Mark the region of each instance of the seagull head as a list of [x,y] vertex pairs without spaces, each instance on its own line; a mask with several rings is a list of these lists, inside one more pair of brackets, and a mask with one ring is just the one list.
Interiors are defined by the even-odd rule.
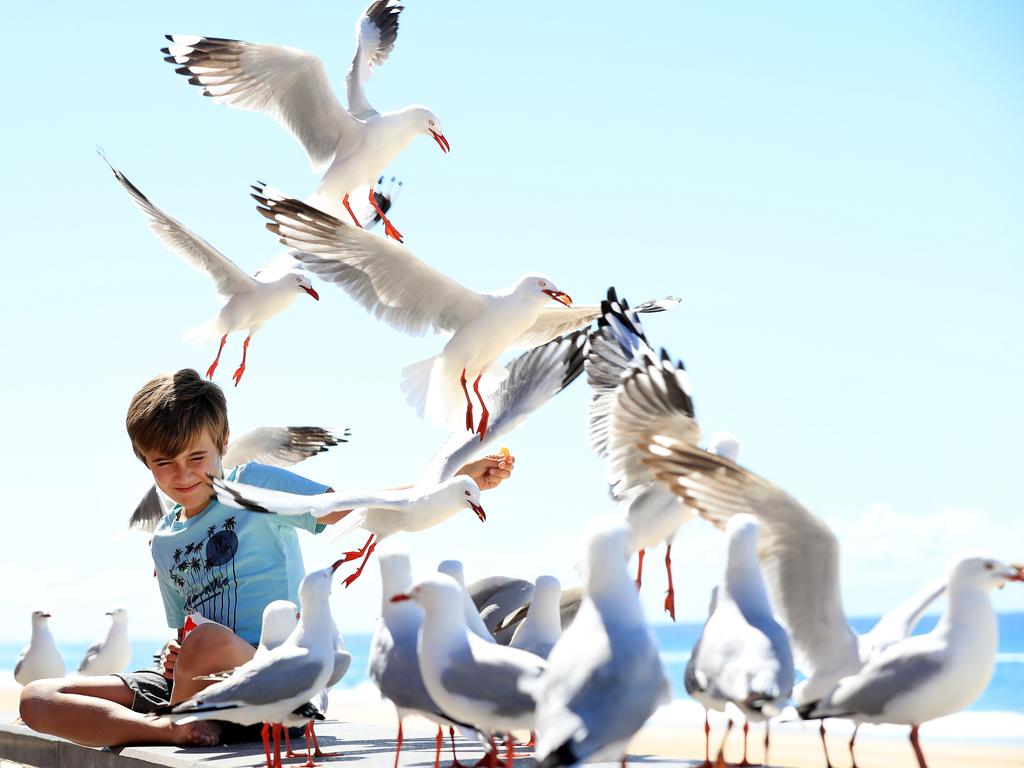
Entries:
[[450,145],[448,141],[444,136],[439,118],[430,110],[423,107],[416,107],[413,112],[419,120],[419,123],[422,127],[422,132],[432,137],[443,152],[447,154],[450,150]]
[[127,620],[127,610],[124,608],[116,608],[105,613],[105,615],[111,616],[113,622],[123,622]]
[[950,576],[950,584],[959,583],[967,583],[980,587],[986,591],[996,588],[1003,588],[1007,582],[1024,582],[1024,565],[1016,564],[1007,564],[985,553],[965,553],[956,559],[952,566]]
[[552,299],[568,307],[572,307],[572,299],[569,295],[558,289],[551,279],[545,275],[537,273],[530,273],[520,278],[515,288],[516,292],[522,292],[531,297],[536,297],[542,301]]
[[451,487],[451,492],[455,495],[459,496],[474,512],[481,522],[486,521],[486,515],[484,510],[480,503],[480,489],[476,482],[468,476],[463,475],[454,478]]
[[287,600],[275,600],[268,604],[263,611],[260,640],[260,645],[269,650],[278,646],[289,636],[296,625],[300,616],[294,603]]
[[43,623],[47,619],[51,617],[51,614],[45,611],[38,610],[32,612],[32,620],[33,624]]
[[397,594],[390,598],[390,602],[395,603],[411,600],[420,605],[426,614],[440,618],[450,625],[456,627],[466,625],[462,606],[464,590],[455,580],[443,573],[433,574],[418,582],[405,592]]
[[313,287],[311,277],[307,274],[299,272],[293,272],[292,274],[295,284],[297,290],[300,290],[312,296],[315,300],[319,300],[319,296],[317,292]]

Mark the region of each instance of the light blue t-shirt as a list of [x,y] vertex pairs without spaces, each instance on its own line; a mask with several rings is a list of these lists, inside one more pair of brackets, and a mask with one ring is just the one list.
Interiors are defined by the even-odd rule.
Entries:
[[[180,504],[163,517],[154,533],[151,548],[168,626],[172,628],[182,628],[186,616],[194,612],[230,628],[239,636],[255,646],[259,640],[263,610],[272,600],[286,599],[298,604],[298,589],[305,572],[296,527],[318,533],[326,527],[310,515],[290,516],[250,512],[225,505],[214,499],[199,515],[179,521]],[[323,493],[329,488],[280,468],[250,462],[235,468],[227,475],[228,479],[265,488],[306,495]]]

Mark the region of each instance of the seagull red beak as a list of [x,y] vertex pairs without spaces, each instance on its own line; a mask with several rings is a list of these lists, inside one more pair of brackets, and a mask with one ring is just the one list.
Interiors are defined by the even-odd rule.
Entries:
[[430,133],[431,133],[434,139],[440,147],[443,152],[447,154],[450,150],[450,145],[448,141],[443,134],[440,134],[430,129]]
[[570,308],[572,304],[572,298],[567,294],[565,292],[548,289],[542,291],[553,299]]
[[412,599],[411,595],[404,593],[400,593],[393,596],[390,600],[390,602],[394,603],[411,600]]
[[319,301],[319,296],[316,290],[311,287],[307,288],[304,286],[302,286],[303,290],[306,292],[316,300]]
[[333,573],[343,564],[348,561],[344,559],[339,559],[333,563],[331,567]]
[[486,515],[484,510],[482,506],[476,504],[471,501],[466,501],[481,521],[486,521]]
[[1011,564],[1010,568],[1014,570],[1015,574],[1008,580],[1011,581],[1024,582],[1024,565],[1016,564]]

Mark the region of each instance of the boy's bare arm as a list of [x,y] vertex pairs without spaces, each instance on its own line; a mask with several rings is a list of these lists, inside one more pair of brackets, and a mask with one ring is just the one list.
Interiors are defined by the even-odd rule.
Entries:
[[[467,463],[455,474],[470,476],[482,490],[489,490],[497,487],[505,480],[511,477],[515,462],[515,457],[509,454],[502,453],[488,456],[476,461]],[[331,513],[319,518],[318,522],[326,524],[334,524],[349,514],[353,510],[347,509]],[[394,487],[395,490],[411,487],[410,485]],[[324,492],[333,492],[332,488]]]

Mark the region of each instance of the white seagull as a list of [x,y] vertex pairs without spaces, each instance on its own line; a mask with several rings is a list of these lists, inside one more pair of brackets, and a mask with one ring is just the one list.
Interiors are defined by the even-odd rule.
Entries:
[[21,652],[14,669],[14,679],[23,686],[38,679],[59,678],[65,676],[65,664],[48,626],[48,621],[51,616],[48,612],[37,610],[32,613],[32,624],[30,642]]
[[[930,604],[945,590],[943,581],[931,582],[883,616],[870,631],[860,636],[851,628],[844,613],[839,582],[839,542],[827,524],[783,490],[725,457],[704,452],[689,444],[663,435],[651,435],[645,452],[650,456],[645,460],[667,487],[719,528],[732,516],[743,512],[751,514],[761,523],[759,551],[762,571],[773,609],[788,633],[797,668],[808,678],[795,687],[793,697],[798,706],[818,699],[828,693],[841,678],[855,673],[885,649],[909,636]],[[818,728],[827,757],[824,724]]]
[[482,639],[491,643],[496,642],[494,637],[487,628],[466,588],[463,565],[461,561],[453,559],[449,559],[441,562],[438,566],[437,571],[454,579],[462,587],[465,621],[469,630]]
[[[212,685],[188,699],[173,706],[167,705],[154,711],[154,715],[165,715],[178,722],[206,719],[225,720],[242,725],[264,724],[263,740],[270,767],[269,725],[288,721],[293,712],[307,719],[318,715],[308,702],[326,687],[335,670],[336,648],[336,628],[331,617],[329,602],[333,574],[342,561],[337,561],[330,567],[312,572],[303,579],[299,589],[301,611],[297,626],[283,643],[234,670],[228,678]],[[279,725],[274,725],[275,764],[280,766],[279,743]]]
[[[348,200],[358,187],[369,185],[368,200],[374,205],[372,181],[413,139],[421,134],[431,136],[445,154],[451,149],[437,116],[427,108],[416,104],[393,112],[378,113],[365,98],[364,87],[374,68],[387,60],[397,37],[399,13],[404,9],[396,0],[378,0],[367,7],[356,27],[356,51],[347,76],[348,110],[337,101],[321,59],[300,49],[217,38],[186,35],[168,35],[171,44],[162,50],[167,61],[217,103],[269,115],[302,144],[314,172],[326,171],[316,192],[307,202],[340,215],[343,205],[357,227],[361,225]],[[387,235],[400,241],[402,236],[381,211]]]
[[801,716],[810,719],[830,717],[848,718],[857,722],[910,724],[910,740],[920,768],[928,768],[918,740],[920,724],[965,709],[985,690],[994,672],[998,645],[998,624],[988,593],[1008,582],[1024,582],[1024,566],[1006,564],[987,554],[971,552],[959,555],[951,564],[947,586],[948,606],[932,632],[906,638],[891,645],[871,659],[855,674],[842,678],[826,696],[799,708]]
[[425,613],[418,641],[418,654],[422,676],[430,696],[444,711],[460,721],[470,724],[491,747],[491,760],[496,754],[494,735],[507,734],[510,765],[512,756],[512,740],[510,734],[513,730],[532,730],[534,726],[534,700],[523,690],[544,670],[545,662],[533,654],[482,640],[467,629],[458,582],[443,574],[436,574],[419,582],[407,592],[390,598],[396,602],[415,600]]
[[247,274],[217,249],[157,207],[117,169],[107,161],[115,177],[149,219],[149,228],[165,246],[193,267],[212,278],[223,305],[215,317],[188,332],[186,338],[201,342],[220,337],[218,353],[205,374],[212,379],[229,333],[247,328],[242,359],[232,377],[237,387],[245,371],[247,351],[251,338],[265,322],[288,307],[301,292],[319,300],[319,296],[312,286],[311,277],[289,254],[282,254],[251,275]]
[[509,643],[511,647],[518,648],[534,654],[544,659],[548,659],[551,650],[562,634],[560,607],[561,587],[557,578],[549,575],[541,575],[535,581],[533,594],[524,619],[518,623]]
[[127,631],[128,611],[123,608],[117,608],[106,613],[111,619],[111,624],[104,639],[93,644],[86,652],[77,670],[78,674],[88,676],[107,675],[124,671],[130,662],[132,653]]
[[306,496],[267,489],[217,478],[211,478],[214,490],[222,503],[255,512],[288,515],[310,514],[319,518],[340,510],[352,510],[337,527],[337,538],[359,528],[371,534],[360,549],[344,553],[341,563],[363,558],[356,571],[343,580],[347,588],[359,577],[379,541],[400,532],[416,532],[438,525],[462,510],[470,508],[482,522],[487,518],[480,502],[480,488],[471,477],[460,475],[438,484],[413,486],[407,489],[333,492]]
[[[334,446],[348,442],[350,430],[330,430],[318,427],[259,427],[245,433],[237,439],[230,442],[222,458],[222,467],[229,468],[255,461],[272,466],[287,467],[323,452]],[[174,507],[174,502],[164,496],[154,483],[136,507],[129,521],[129,527],[145,531],[153,531],[162,517]]]
[[[736,707],[743,715],[744,750],[741,765],[747,765],[747,740],[750,720],[761,721],[779,715],[791,696],[795,676],[792,652],[786,632],[774,617],[762,576],[757,551],[759,524],[752,515],[738,514],[728,520],[725,531],[728,541],[728,553],[723,581],[715,590],[708,618],[687,664],[684,680],[687,692],[707,709],[722,711]],[[769,734],[766,722],[764,765],[768,765]],[[732,721],[731,714],[719,754],[721,760]],[[709,727],[706,713],[705,727],[707,763]]]
[[[590,337],[585,368],[593,393],[590,408],[590,439],[592,450],[606,462],[606,474],[611,494],[628,520],[634,536],[633,545],[638,554],[636,584],[641,585],[645,550],[664,542],[666,546],[665,565],[668,582],[664,608],[675,621],[674,589],[671,566],[671,545],[679,528],[695,516],[674,494],[657,481],[635,446],[645,433],[656,431],[695,444],[701,440],[701,430],[695,418],[688,376],[681,361],[673,362],[664,349],[658,355],[648,341],[636,310],[630,309],[628,302],[619,299],[614,288],[609,288],[597,329]],[[722,438],[712,443],[708,450],[736,450],[736,441]]]
[[622,758],[630,740],[659,705],[670,701],[670,687],[662,666],[653,634],[645,621],[634,584],[627,571],[631,535],[628,527],[622,520],[606,516],[593,520],[587,531],[585,558],[585,596],[575,619],[552,649],[544,674],[529,686],[536,698],[537,742],[535,756],[540,768],[549,768]]
[[495,389],[505,371],[495,363],[509,346],[533,347],[559,336],[560,315],[543,314],[544,305],[553,300],[570,308],[572,299],[546,276],[535,272],[521,276],[512,286],[487,293],[474,292],[426,264],[405,247],[352,226],[324,212],[258,184],[254,188],[259,212],[270,220],[266,226],[285,244],[304,251],[296,255],[311,272],[337,285],[380,320],[406,333],[418,336],[430,330],[452,334],[442,353],[404,368],[402,388],[419,415],[454,430],[461,427],[474,432],[473,403],[469,390],[470,383],[483,412],[475,431],[485,437],[490,414],[484,397]]
[[410,714],[418,714],[438,724],[435,763],[439,760],[444,728],[448,728],[452,736],[453,758],[455,748],[453,727],[472,728],[456,722],[442,712],[427,691],[422,677],[417,651],[418,634],[423,621],[423,612],[416,604],[408,601],[392,602],[391,598],[410,589],[413,584],[412,568],[407,551],[392,546],[381,550],[378,555],[382,579],[382,612],[371,639],[369,655],[369,676],[383,695],[395,705],[398,722],[396,765],[403,741],[403,719]]

